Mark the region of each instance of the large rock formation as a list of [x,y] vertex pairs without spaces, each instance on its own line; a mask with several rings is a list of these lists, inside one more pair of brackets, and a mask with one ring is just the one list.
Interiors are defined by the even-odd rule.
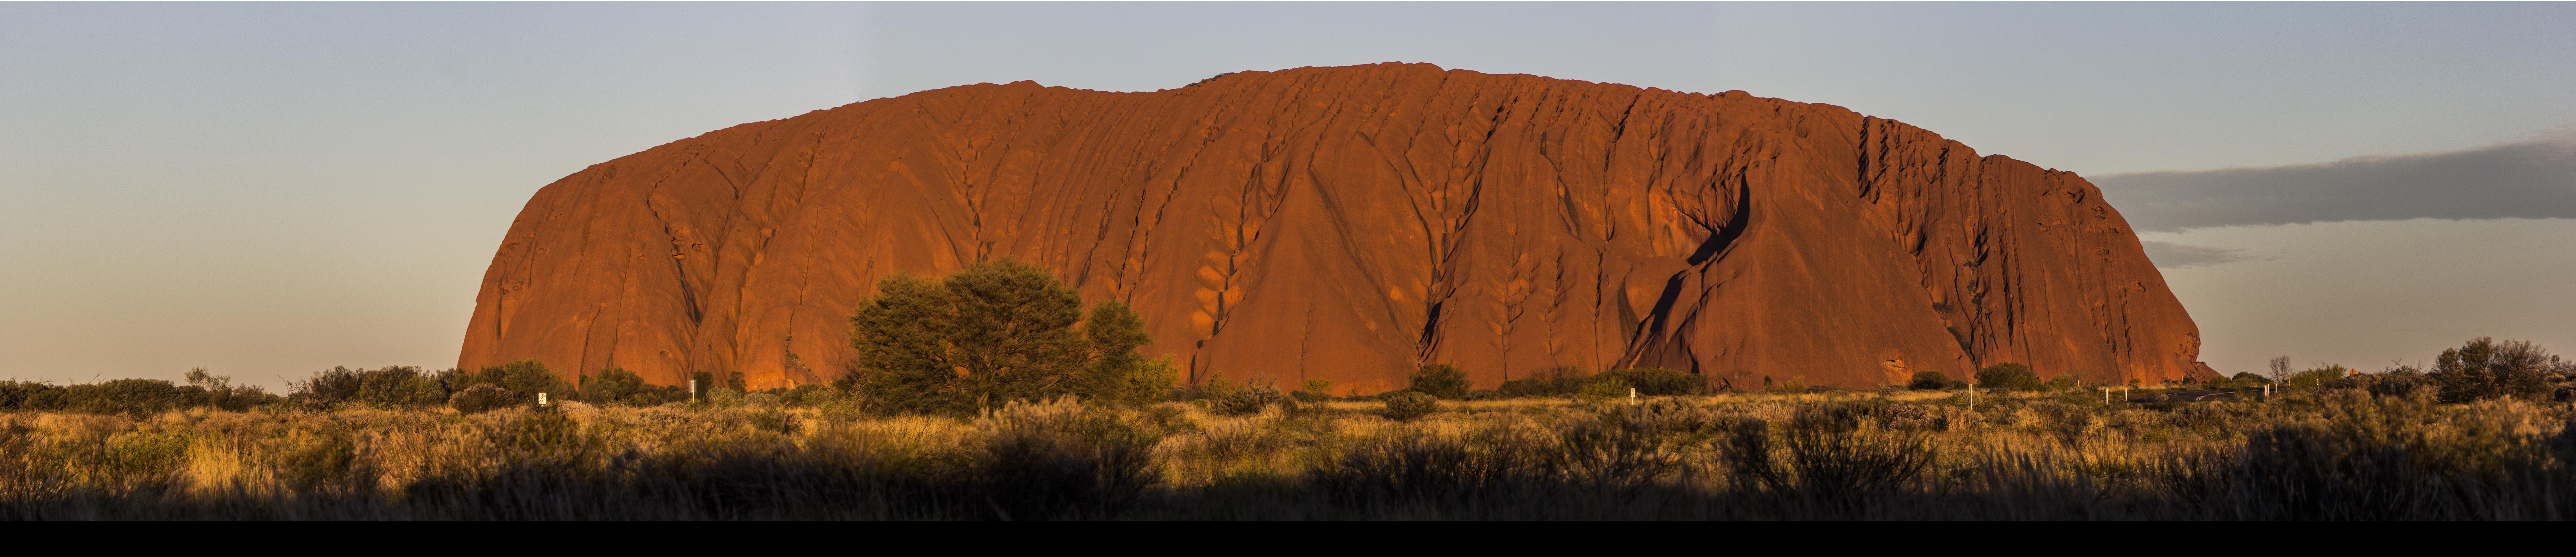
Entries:
[[1738,90],[1716,95],[1395,64],[1228,74],[1175,90],[1120,94],[1016,83],[941,89],[732,127],[593,166],[539,190],[514,223],[486,275],[459,362],[465,368],[531,357],[564,371],[621,367],[667,385],[692,370],[744,373],[755,388],[832,379],[848,356],[846,315],[892,273],[938,274],[1006,255],[1054,268],[1089,299],[1126,299],[1149,319],[1153,354],[1171,355],[1195,376],[1325,378],[1365,393],[1398,387],[1419,362],[1457,363],[1482,388],[1553,365],[1673,367],[1743,388],[1777,379],[1864,387],[1901,382],[1917,369],[1963,376],[1982,363],[2017,362],[2095,382],[2178,378],[2196,372],[2197,332],[2121,217],[2084,178],[1973,150],[1921,129],[1831,106],[1754,97]]

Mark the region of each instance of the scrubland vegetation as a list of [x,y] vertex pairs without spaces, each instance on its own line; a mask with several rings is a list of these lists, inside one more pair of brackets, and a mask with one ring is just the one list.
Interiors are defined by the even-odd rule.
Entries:
[[2391,389],[2365,380],[2234,402],[2103,402],[2095,393],[2030,391],[1982,397],[1972,409],[1961,391],[1872,390],[1600,399],[1544,397],[1449,402],[1407,391],[1376,401],[1276,402],[1229,416],[1218,399],[1140,405],[1018,401],[972,418],[870,414],[828,399],[789,405],[775,396],[642,407],[569,403],[548,411],[516,406],[475,414],[348,405],[325,411],[278,403],[240,412],[205,407],[148,414],[19,412],[0,416],[0,518],[612,519],[917,518],[946,519],[2486,519],[2561,518],[2576,505],[2576,437],[2568,404],[2506,397],[2442,404],[2438,389]]
[[[2529,342],[2476,340],[2442,354],[2433,368],[2361,373],[2335,366],[2218,378],[2191,385],[2139,385],[2118,395],[2078,387],[2065,372],[2002,363],[1956,377],[1931,371],[1882,389],[1811,388],[1793,376],[1759,391],[1717,390],[1693,374],[1650,368],[1589,373],[1561,366],[1479,391],[1453,365],[1424,364],[1401,392],[1334,397],[1331,382],[1309,378],[1285,390],[1268,378],[1207,377],[1175,388],[1172,366],[1134,354],[1148,340],[1123,304],[1083,304],[1037,269],[1006,264],[979,267],[941,281],[899,277],[852,318],[861,363],[834,383],[745,393],[739,374],[697,373],[704,397],[612,368],[567,381],[533,360],[469,370],[332,369],[298,382],[282,397],[195,370],[184,385],[137,378],[78,386],[0,381],[0,519],[2558,519],[2576,509],[2576,367]],[[2181,402],[2164,392],[2237,388],[2232,400]]]

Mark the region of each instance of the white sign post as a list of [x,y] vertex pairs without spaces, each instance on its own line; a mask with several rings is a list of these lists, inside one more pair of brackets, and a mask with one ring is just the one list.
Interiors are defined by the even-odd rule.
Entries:
[[689,394],[693,403],[697,401],[698,395],[697,380],[691,378],[688,382]]
[[545,406],[549,404],[548,397],[548,393],[540,392],[538,402],[540,406]]

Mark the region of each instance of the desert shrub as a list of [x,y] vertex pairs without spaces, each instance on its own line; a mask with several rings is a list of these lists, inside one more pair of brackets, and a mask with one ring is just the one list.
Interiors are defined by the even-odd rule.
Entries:
[[550,452],[579,449],[590,440],[581,435],[580,423],[572,417],[560,412],[543,411],[524,413],[518,419],[506,442],[522,451],[538,452],[543,451]]
[[1310,403],[1322,402],[1331,399],[1329,392],[1332,383],[1328,380],[1319,378],[1309,378],[1304,380],[1301,389],[1290,394],[1296,401]]
[[299,401],[316,401],[326,403],[347,403],[357,399],[365,383],[358,370],[336,366],[331,369],[319,372],[303,381],[289,383],[290,398]]
[[1847,501],[1852,496],[1894,489],[1920,476],[1932,460],[1933,455],[1923,435],[1906,433],[1866,434],[1860,431],[1859,416],[1844,406],[1827,405],[1802,408],[1795,414],[1788,429],[1787,444],[1798,487],[1830,498]]
[[1679,441],[1669,434],[1676,428],[1697,428],[1692,418],[1701,418],[1697,413],[1664,405],[1646,404],[1602,415],[1599,420],[1573,422],[1555,429],[1555,451],[1541,452],[1539,462],[1560,461],[1567,481],[1619,494],[1631,494],[1653,485],[1657,479],[1678,471],[1684,463]]
[[1768,421],[1758,418],[1746,417],[1735,420],[1727,429],[1724,438],[1715,442],[1720,463],[1729,474],[1731,481],[1741,488],[1761,487],[1779,489],[1788,487],[1789,477],[1777,462],[1777,445],[1769,430]]
[[2296,389],[2309,390],[2332,387],[2348,387],[2355,383],[2347,377],[2352,371],[2340,365],[2329,365],[2324,367],[2295,372],[2282,382],[2288,387]]
[[1231,389],[1220,395],[1208,400],[1209,411],[1222,415],[1246,415],[1258,413],[1272,405],[1283,404],[1289,401],[1289,397],[1279,391],[1265,379],[1257,379],[1244,388]]
[[206,393],[205,406],[228,411],[245,411],[256,406],[281,402],[283,398],[269,393],[257,386],[232,386],[230,377],[213,375],[204,368],[194,368],[184,376],[191,386],[203,389]]
[[1082,405],[1067,397],[1044,402],[1013,401],[976,419],[974,426],[987,434],[976,477],[986,492],[1002,496],[978,499],[982,507],[1003,521],[1113,516],[1133,506],[1146,488],[1160,479],[1151,456],[1153,446],[1164,437],[1160,429],[1133,416]]
[[[771,406],[765,410],[754,412],[745,417],[745,423],[756,430],[784,434],[795,434],[798,430],[798,423],[794,415],[779,407]],[[749,397],[772,396],[764,393],[755,393]],[[750,406],[759,407],[755,404]]]
[[106,381],[101,383],[72,385],[53,392],[61,397],[58,408],[62,410],[101,414],[149,415],[165,411],[202,405],[206,400],[206,392],[200,388],[179,386],[165,380],[131,378]]
[[350,404],[381,408],[407,408],[438,405],[447,401],[449,393],[439,378],[410,366],[391,366],[371,370],[336,367],[319,372],[305,380],[291,383],[288,399],[307,406],[318,408],[341,404]]
[[1965,384],[1950,378],[1941,372],[1925,370],[1914,372],[1908,383],[1908,388],[1914,390],[1940,390],[1954,388],[1954,383]]
[[1464,399],[1474,401],[1499,400],[1507,398],[1501,391],[1494,389],[1475,389],[1468,392]]
[[1445,399],[1462,399],[1470,388],[1465,372],[1452,365],[1435,363],[1423,365],[1409,377],[1409,390]]
[[1155,372],[1133,350],[1149,342],[1138,319],[1122,302],[1110,301],[1093,308],[1091,323],[1082,323],[1082,299],[1046,269],[1007,259],[976,264],[936,282],[911,275],[898,275],[878,283],[878,296],[860,304],[850,319],[861,388],[869,402],[887,412],[968,415],[1014,402],[1085,392],[1109,399],[1149,399],[1156,388],[1146,374]]
[[604,368],[597,374],[582,378],[577,388],[581,399],[594,404],[630,406],[651,406],[672,402],[685,401],[688,397],[685,386],[659,386],[648,383],[636,373],[616,367]]
[[2564,470],[2550,472],[2551,449],[2565,450],[2568,434],[2561,423],[2545,418],[2537,407],[2518,401],[2483,401],[2458,410],[2438,406],[2435,392],[2421,391],[2405,396],[2372,396],[2358,389],[2323,392],[2313,400],[2321,415],[2274,421],[2247,433],[2242,453],[2230,475],[2248,506],[2240,511],[2254,518],[2373,520],[2492,518],[2520,513],[2546,513],[2543,493],[2563,494]]
[[[705,398],[704,394],[722,386],[716,380],[715,374],[707,371],[695,371],[690,373],[689,383],[684,383],[680,388],[686,401],[692,398],[700,400]],[[856,381],[856,375],[846,375],[840,380],[849,381]]]
[[1700,432],[1719,421],[1718,417],[1706,409],[1680,399],[1658,399],[1631,405],[1606,405],[1595,409],[1595,417],[1606,422],[1622,424],[1626,427],[1634,427],[1657,433],[1691,434]]
[[462,413],[472,414],[518,405],[517,396],[496,384],[483,383],[470,386],[451,395],[448,405]]
[[1699,375],[1661,368],[1632,368],[1608,371],[1590,378],[1591,383],[1613,380],[1621,381],[1636,389],[1642,396],[1683,396],[1701,394],[1706,391],[1706,381]]
[[704,404],[716,407],[736,407],[745,405],[745,395],[742,391],[726,387],[718,387],[708,390],[704,395]]
[[534,405],[539,393],[548,393],[549,398],[565,398],[577,392],[577,388],[549,370],[542,361],[531,359],[524,359],[499,365],[485,366],[478,372],[461,375],[462,384],[450,385],[459,392],[476,385],[495,385],[513,397],[513,405]]
[[2355,386],[2375,396],[2411,396],[2419,391],[2432,392],[2439,388],[2435,381],[2425,375],[2419,369],[2409,366],[2404,366],[2381,373],[2363,374],[2351,378]]
[[39,406],[58,398],[47,393],[61,388],[46,383],[10,380],[0,382],[0,411],[52,410],[56,409]]
[[1199,379],[1196,383],[1176,389],[1171,397],[1178,400],[1195,401],[1201,402],[1225,396],[1243,388],[1244,386],[1228,380],[1223,371],[1219,370]]
[[1605,380],[1594,381],[1584,386],[1576,395],[1582,399],[1595,402],[1631,396],[1634,387],[1621,378],[1612,377]]
[[2042,389],[2043,383],[2028,366],[2018,363],[1999,363],[1979,369],[1975,375],[1977,384],[1985,388],[2000,391],[2028,391]]
[[1439,406],[1436,397],[1416,391],[1408,391],[1386,393],[1378,396],[1384,405],[1383,412],[1387,417],[1401,421],[1414,420],[1438,411]]
[[1765,376],[1766,388],[1776,393],[1789,394],[1795,394],[1807,392],[1808,388],[1802,377],[1795,377],[1782,381],[1775,385],[1770,383],[1770,378]]
[[305,442],[304,446],[287,453],[278,461],[280,476],[290,485],[301,490],[314,490],[350,479],[360,464],[355,443],[346,429],[334,427],[326,429]]
[[838,401],[841,397],[838,391],[828,384],[805,384],[790,388],[772,390],[780,399],[782,405],[789,407],[804,408],[818,407]]
[[2063,391],[2075,389],[2075,377],[2071,375],[2061,375],[2049,379],[2043,382],[2040,390],[2053,391]]
[[1573,394],[1580,390],[1589,378],[1584,375],[1578,367],[1560,365],[1545,368],[1529,377],[1506,381],[1497,389],[1505,395],[1514,397],[1537,396],[1561,396]]
[[751,408],[758,408],[775,409],[783,406],[783,399],[779,395],[766,392],[747,393],[742,396],[742,405]]
[[187,408],[210,407],[232,411],[243,411],[255,406],[277,402],[281,399],[255,386],[231,386],[228,377],[212,376],[199,367],[189,373],[190,385],[183,386],[164,380],[142,379],[118,379],[99,383],[59,386],[36,382],[0,381],[0,411],[52,411],[103,414],[146,415]]
[[2459,402],[2501,397],[2512,397],[2527,400],[2545,400],[2550,394],[2549,376],[2576,372],[2569,363],[2531,342],[2516,340],[2496,341],[2486,336],[2469,341],[2459,348],[2447,349],[2437,358],[2435,368],[2426,374],[2440,386],[2442,401]]
[[2240,372],[2230,377],[2230,381],[2236,386],[2241,387],[2258,387],[2272,383],[2271,379],[2263,375],[2250,372]]
[[1131,366],[1100,366],[1101,371],[1093,375],[1087,395],[1092,400],[1106,403],[1139,406],[1171,400],[1174,386],[1178,379],[1179,369],[1169,357],[1145,361]]
[[380,408],[413,408],[442,405],[448,399],[449,393],[433,376],[424,373],[416,367],[404,366],[392,366],[358,373],[361,382],[353,402]]

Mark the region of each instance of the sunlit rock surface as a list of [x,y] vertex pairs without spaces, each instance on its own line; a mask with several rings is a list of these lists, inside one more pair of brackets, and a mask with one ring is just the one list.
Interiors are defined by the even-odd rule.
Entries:
[[1854,386],[1900,383],[1918,369],[1963,376],[1981,363],[2026,362],[2045,376],[2072,373],[2091,382],[2173,379],[2196,371],[2199,336],[2124,220],[2083,177],[1973,150],[1920,128],[1831,106],[1761,98],[1737,91],[1716,95],[1395,64],[1229,74],[1178,89],[1116,94],[1019,83],[946,88],[732,127],[598,164],[541,189],[514,222],[485,277],[459,362],[465,368],[531,357],[567,373],[617,366],[669,385],[693,370],[743,373],[755,388],[830,380],[848,359],[846,315],[892,273],[944,274],[976,261],[1009,256],[1054,268],[1089,299],[1126,299],[1150,321],[1152,355],[1169,355],[1197,376],[1323,378],[1363,393],[1398,388],[1418,362],[1456,363],[1482,388],[1553,365],[1664,367],[1706,374],[1714,384],[1759,388],[1766,378]]

